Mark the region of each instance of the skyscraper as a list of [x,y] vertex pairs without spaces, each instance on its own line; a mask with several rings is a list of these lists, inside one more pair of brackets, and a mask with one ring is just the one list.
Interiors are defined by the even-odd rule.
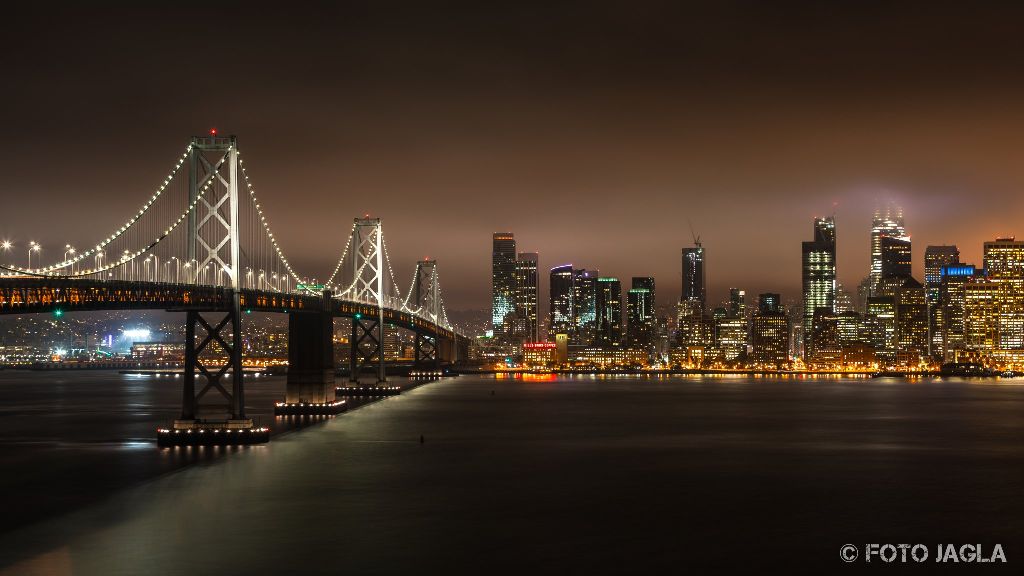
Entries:
[[650,277],[633,277],[631,288],[627,294],[627,327],[628,343],[631,348],[650,350],[653,343],[656,329],[654,294],[654,279]]
[[682,288],[681,301],[688,301],[699,302],[702,311],[706,305],[705,251],[698,238],[694,247],[682,249]]
[[813,333],[813,321],[815,312],[820,309],[831,314],[835,311],[836,283],[836,233],[834,217],[814,219],[814,240],[802,242],[803,327],[804,357],[809,359],[813,354],[813,345],[815,341]]
[[937,349],[933,346],[933,355],[938,356],[948,363],[955,360],[955,351],[965,349],[965,329],[966,285],[978,278],[982,277],[982,271],[977,269],[974,265],[962,264],[942,266],[941,275],[940,302],[941,314],[941,340]]
[[571,264],[561,265],[550,270],[550,327],[548,331],[548,339],[554,341],[556,334],[573,334],[575,327],[574,285],[574,270]]
[[926,298],[928,306],[929,326],[929,355],[935,358],[941,358],[944,353],[945,345],[944,341],[945,335],[943,324],[948,321],[945,313],[946,309],[941,305],[942,273],[944,267],[959,264],[959,249],[954,245],[928,245],[925,250],[924,261]]
[[870,281],[871,289],[874,291],[874,287],[883,276],[883,258],[882,237],[906,238],[908,244],[910,240],[905,231],[902,209],[890,203],[875,211],[871,233],[871,258]]
[[515,311],[516,283],[516,243],[512,232],[493,233],[492,264],[492,326],[495,337],[500,339],[508,336],[510,327],[508,323]]
[[743,318],[746,314],[745,297],[745,291],[738,288],[730,288],[729,291],[730,294],[727,309],[728,314],[733,317]]
[[538,315],[538,253],[519,253],[515,265],[515,324],[512,331],[515,338],[533,342],[537,342],[539,338]]
[[1024,348],[1024,241],[1016,241],[1014,237],[1005,237],[984,243],[983,253],[985,273],[991,281],[999,285],[998,306],[998,348],[1004,350]]
[[926,247],[924,258],[925,284],[928,301],[933,305],[939,302],[942,280],[942,267],[959,264],[959,251],[956,245],[930,245]]
[[622,296],[621,283],[617,278],[609,277],[598,277],[596,287],[596,331],[595,344],[603,346],[620,346],[622,339]]
[[579,269],[574,271],[574,282],[573,319],[575,331],[571,338],[572,344],[589,345],[594,343],[596,335],[597,317],[597,280],[599,276],[599,271],[593,270]]
[[778,366],[788,361],[790,324],[788,316],[782,308],[780,294],[766,293],[759,296],[758,309],[753,318],[751,332],[751,359],[758,364]]
[[880,238],[881,260],[881,276],[879,280],[894,278],[906,278],[911,276],[912,266],[911,240],[909,236],[902,237],[884,236]]

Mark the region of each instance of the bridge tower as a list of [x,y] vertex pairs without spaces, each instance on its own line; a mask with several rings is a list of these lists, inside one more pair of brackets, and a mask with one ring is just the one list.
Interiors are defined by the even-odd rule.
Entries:
[[[417,262],[413,287],[410,302],[410,307],[428,318],[436,324],[440,323],[440,315],[441,305],[436,260],[423,260]],[[415,329],[415,365],[416,369],[430,368],[437,369],[439,361],[439,349],[437,337],[429,334],[419,329]]]
[[[187,276],[190,283],[218,286],[224,289],[224,307],[216,310],[187,310],[183,404],[179,425],[183,426],[198,419],[201,399],[211,390],[217,390],[227,401],[228,424],[239,427],[252,426],[245,413],[242,359],[239,258],[239,173],[238,150],[235,136],[221,137],[212,132],[209,136],[193,137],[189,155],[189,205],[196,205],[189,213],[186,232]],[[218,344],[226,358],[222,365],[207,366],[200,356],[213,341]],[[195,379],[197,372],[206,377],[207,384],[196,394]],[[220,382],[230,369],[231,373],[230,393]],[[197,326],[206,332],[197,342]]]
[[355,218],[351,240],[353,285],[345,297],[373,307],[370,314],[356,313],[352,320],[352,330],[350,342],[350,380],[357,383],[364,368],[375,367],[378,384],[385,382],[384,333],[384,309],[386,305],[384,289],[384,254],[381,222],[379,218]]

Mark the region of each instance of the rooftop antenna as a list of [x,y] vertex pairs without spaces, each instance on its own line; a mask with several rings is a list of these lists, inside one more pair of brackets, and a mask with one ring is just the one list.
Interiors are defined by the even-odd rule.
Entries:
[[695,247],[701,247],[701,240],[700,236],[696,234],[692,225],[692,222],[687,217],[687,221]]

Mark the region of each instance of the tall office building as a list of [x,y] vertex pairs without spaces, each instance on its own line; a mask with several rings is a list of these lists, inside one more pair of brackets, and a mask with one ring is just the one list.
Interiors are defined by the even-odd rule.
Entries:
[[924,258],[925,284],[928,302],[933,305],[939,303],[942,280],[942,267],[959,264],[959,251],[956,245],[930,245],[926,247]]
[[778,366],[789,361],[789,347],[790,325],[788,316],[782,308],[780,294],[766,293],[759,296],[758,308],[753,317],[750,336],[751,342],[751,359],[757,364]]
[[814,240],[802,242],[803,325],[804,357],[809,359],[813,354],[813,320],[815,312],[820,309],[830,313],[835,312],[836,282],[836,233],[834,217],[814,219]]
[[500,339],[509,335],[510,329],[509,323],[515,311],[516,287],[516,244],[513,233],[493,233],[492,266],[492,325],[494,336]]
[[694,247],[682,249],[682,288],[681,301],[692,301],[699,302],[702,310],[706,305],[706,286],[705,251],[698,239]]
[[650,350],[654,341],[656,330],[654,279],[650,277],[633,277],[631,287],[627,294],[627,337],[628,345],[632,348]]
[[965,327],[966,285],[983,276],[982,270],[978,269],[973,265],[966,264],[944,265],[941,271],[940,306],[941,311],[940,332],[941,338],[938,342],[938,348],[933,343],[933,355],[940,358],[946,362],[954,362],[956,351],[965,349]]
[[998,349],[1004,350],[1017,349],[1024,349],[1024,241],[1018,241],[1013,237],[1005,237],[984,243],[983,253],[985,273],[990,280],[999,285],[998,305]]
[[548,331],[548,339],[554,341],[556,334],[571,334],[575,331],[574,278],[575,274],[572,264],[561,265],[550,270],[550,327]]
[[743,318],[746,316],[745,291],[738,288],[729,288],[729,301],[727,307],[727,313],[733,317]]
[[602,346],[620,346],[622,339],[622,294],[621,283],[617,278],[609,277],[598,277],[596,285],[596,329],[595,344]]
[[908,244],[910,240],[904,228],[903,210],[890,203],[881,208],[876,210],[873,219],[871,234],[871,258],[870,281],[871,291],[883,276],[883,238],[889,237],[894,238],[905,238]]
[[878,282],[891,278],[905,278],[911,276],[912,266],[911,240],[909,236],[902,237],[884,236],[880,238],[881,260],[881,277]]
[[573,302],[574,310],[574,331],[571,336],[571,343],[579,345],[589,345],[594,344],[597,331],[597,299],[599,271],[593,270],[579,269],[574,271],[573,281],[574,298]]
[[538,253],[519,253],[515,265],[515,275],[516,287],[514,308],[515,314],[515,320],[512,329],[512,336],[518,340],[537,342],[539,338],[538,313]]
[[944,307],[941,302],[942,280],[942,272],[945,267],[959,264],[959,249],[954,245],[928,245],[925,250],[924,261],[926,298],[928,304],[929,326],[929,355],[934,358],[941,358],[944,353],[944,330],[943,325],[947,320]]

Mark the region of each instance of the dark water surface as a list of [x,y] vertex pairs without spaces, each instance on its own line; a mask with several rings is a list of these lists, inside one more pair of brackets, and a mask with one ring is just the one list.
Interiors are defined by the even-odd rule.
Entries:
[[[466,376],[440,381],[249,448],[175,469],[186,455],[152,446],[153,426],[176,413],[180,381],[92,374],[59,375],[0,372],[0,439],[4,510],[44,509],[51,516],[33,525],[16,523],[0,535],[0,574],[369,574],[612,573],[761,572],[777,567],[831,573],[849,569],[900,570],[902,566],[844,565],[838,551],[844,543],[924,543],[932,550],[928,570],[955,573],[1019,572],[1024,559],[1024,388],[1018,381],[583,377],[533,381]],[[1007,565],[935,565],[936,543],[1003,545]],[[280,379],[252,380],[247,404],[267,410],[283,389]],[[65,514],[55,514],[54,503],[84,504]]]

